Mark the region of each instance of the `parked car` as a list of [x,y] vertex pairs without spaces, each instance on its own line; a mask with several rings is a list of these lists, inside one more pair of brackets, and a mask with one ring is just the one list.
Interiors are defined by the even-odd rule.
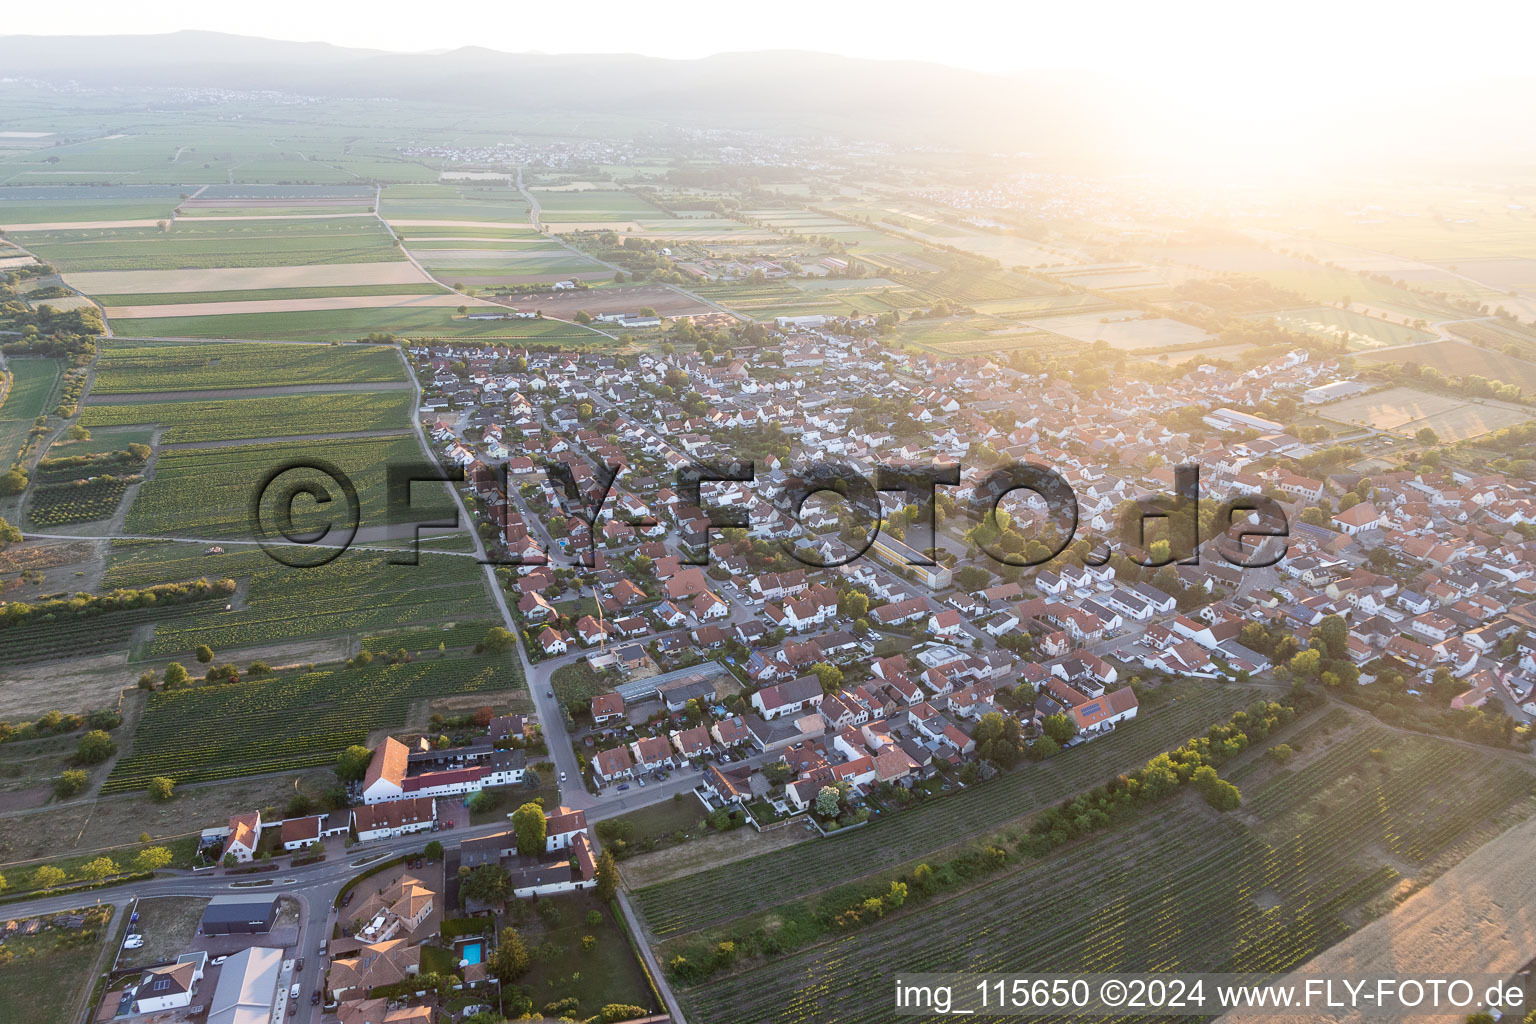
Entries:
[[617,787],[618,791],[624,791],[630,788],[630,783],[622,783]]
[[640,778],[637,780],[639,787],[645,787],[646,783],[644,778]]
[[124,940],[123,949],[137,949],[142,947],[144,943],[144,936],[141,934],[134,934],[129,936]]
[[318,1005],[321,1000],[321,993],[319,988],[312,993],[311,1001],[311,1005]]
[[305,965],[305,959],[301,957],[297,959],[295,970],[297,972],[303,972]]
[[228,959],[228,955],[221,955],[210,959],[210,965],[215,966],[221,965]]

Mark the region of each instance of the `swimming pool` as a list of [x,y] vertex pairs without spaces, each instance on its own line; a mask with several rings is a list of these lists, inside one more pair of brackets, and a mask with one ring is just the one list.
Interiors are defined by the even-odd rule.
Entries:
[[470,964],[478,964],[482,962],[483,956],[483,940],[475,940],[461,944],[460,949],[460,959]]

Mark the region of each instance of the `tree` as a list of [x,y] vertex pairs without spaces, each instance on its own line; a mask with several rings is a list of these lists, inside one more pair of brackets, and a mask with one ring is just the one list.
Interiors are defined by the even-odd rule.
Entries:
[[1076,735],[1077,729],[1072,719],[1064,713],[1058,713],[1047,716],[1042,722],[1042,729],[1045,735],[1059,745],[1064,745]]
[[514,981],[529,969],[529,955],[521,937],[514,927],[505,927],[500,934],[497,947],[491,955],[489,965],[491,972],[503,985]]
[[191,677],[184,666],[176,662],[171,662],[166,667],[164,675],[164,683],[169,688],[184,687],[190,683]]
[[510,893],[510,878],[507,872],[497,864],[485,864],[473,869],[463,878],[460,889],[462,898],[474,900],[481,903],[492,904],[503,902]]
[[336,773],[339,779],[344,782],[361,780],[365,776],[372,756],[371,752],[367,747],[359,745],[352,745],[345,749],[338,758]]
[[842,670],[838,667],[825,662],[817,662],[811,666],[811,671],[818,679],[824,692],[829,693],[835,693],[841,688],[844,678]]
[[149,847],[139,852],[135,860],[135,868],[140,871],[152,871],[170,864],[173,858],[170,850],[164,847]]
[[150,779],[146,787],[149,797],[158,802],[168,802],[174,797],[175,781],[171,777],[158,776]]
[[619,878],[617,869],[611,852],[605,850],[601,855],[598,862],[596,872],[596,884],[594,894],[599,901],[605,903],[612,899],[617,892]]
[[20,543],[23,539],[23,534],[18,528],[7,522],[4,518],[0,516],[0,550],[13,543]]
[[1276,745],[1269,750],[1269,756],[1278,763],[1283,764],[1287,762],[1294,754],[1294,750],[1288,744],[1282,743]]
[[585,325],[591,323],[593,318],[584,310],[579,310],[573,315],[572,320],[577,323]]
[[0,892],[2,892],[8,887],[8,883],[3,874],[0,874]]
[[80,764],[99,764],[108,759],[115,751],[116,747],[110,735],[105,730],[93,729],[84,734],[79,741],[74,759]]
[[835,817],[841,803],[841,793],[835,786],[824,786],[817,795],[815,802],[815,809],[818,814],[825,818]]
[[214,652],[210,646],[204,644],[197,647],[194,652],[197,661],[202,664],[208,664],[212,662],[214,657]]
[[546,820],[543,807],[536,802],[527,802],[511,814],[512,825],[517,836],[517,845],[519,853],[525,856],[536,856],[544,851],[546,836]]
[[97,881],[110,877],[118,872],[118,868],[116,864],[110,857],[102,856],[85,863],[79,870],[80,876],[86,880]]
[[1202,765],[1191,775],[1191,782],[1206,800],[1208,804],[1219,811],[1228,811],[1236,809],[1241,803],[1241,795],[1236,786],[1220,778],[1215,769],[1209,765]]
[[54,788],[57,795],[62,798],[66,798],[76,795],[84,790],[88,782],[88,777],[85,771],[78,769],[71,769],[63,772],[55,782]]
[[227,869],[231,869],[237,866],[239,862],[237,855],[232,851],[225,854],[222,860],[223,867]]
[[444,854],[444,849],[441,843],[435,839],[427,843],[422,854],[430,861],[438,861],[442,859]]
[[481,644],[483,649],[492,653],[504,653],[514,648],[517,638],[505,627],[495,626],[488,630]]
[[42,889],[52,888],[65,882],[67,878],[66,873],[61,869],[52,865],[44,865],[34,872],[31,881],[33,886]]
[[1428,446],[1437,444],[1439,440],[1437,433],[1431,428],[1427,426],[1416,431],[1415,436],[1415,440],[1422,445]]

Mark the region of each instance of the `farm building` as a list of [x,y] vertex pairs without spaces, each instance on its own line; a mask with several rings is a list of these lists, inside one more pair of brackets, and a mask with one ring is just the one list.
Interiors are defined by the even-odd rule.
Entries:
[[277,897],[269,894],[216,895],[205,909],[200,924],[202,935],[259,934],[269,932],[277,918]]
[[1322,404],[1363,393],[1369,390],[1367,386],[1356,381],[1340,380],[1316,387],[1303,392],[1303,400],[1308,404]]

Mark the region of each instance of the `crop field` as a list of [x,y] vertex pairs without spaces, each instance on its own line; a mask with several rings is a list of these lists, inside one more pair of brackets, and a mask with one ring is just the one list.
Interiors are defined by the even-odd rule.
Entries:
[[[246,582],[245,605],[226,612],[222,606],[192,606],[162,615],[144,654],[153,657],[187,657],[201,643],[219,650],[258,648],[280,642],[327,636],[384,637],[406,628],[423,634],[470,623],[483,623],[488,606],[483,577],[474,559],[422,551],[420,565],[391,565],[385,553],[354,550],[319,568],[295,569],[281,565],[257,548],[245,547],[205,556],[203,546],[168,542],[117,546],[104,585],[129,587],[190,580],[232,578]],[[380,650],[412,649],[413,643],[390,638]],[[435,648],[441,637],[417,649]],[[482,628],[472,643],[484,637]]]
[[1356,928],[1356,917],[1400,883],[1402,872],[1434,871],[1502,828],[1496,823],[1533,792],[1530,773],[1485,754],[1425,737],[1407,738],[1370,728],[1331,749],[1301,771],[1281,771],[1246,797],[1244,817],[1213,817],[1188,793],[1176,803],[990,880],[784,957],[764,961],[686,993],[693,1016],[725,1024],[833,1019],[857,1023],[889,1020],[888,979],[902,972],[1159,971],[1283,972],[1337,941]]
[[0,407],[0,469],[8,469],[27,437],[37,416],[48,410],[50,400],[62,372],[62,360],[38,358],[12,358],[5,364],[12,375],[11,384]]
[[[1536,394],[1536,362],[1485,349],[1468,343],[1452,341],[1436,341],[1406,349],[1357,354],[1353,357],[1363,364],[1382,362],[1406,365],[1430,366],[1449,376],[1458,377],[1480,376],[1518,386],[1528,394]],[[1460,334],[1462,328],[1478,328],[1480,323],[1452,326],[1453,331]]]
[[126,650],[136,629],[173,618],[178,615],[195,613],[201,605],[195,602],[171,607],[143,607],[74,618],[60,616],[51,622],[41,621],[19,627],[11,627],[3,632],[5,653],[9,664],[63,661],[84,656]]
[[63,483],[34,486],[26,508],[26,516],[34,526],[54,527],[75,523],[95,521],[110,518],[115,512],[132,481],[118,476],[101,476],[85,480]]
[[161,343],[141,344],[108,341],[103,344],[91,392],[92,396],[327,384],[389,383],[404,382],[404,369],[395,350],[382,346],[323,347],[310,345]]
[[611,222],[664,216],[662,211],[638,196],[627,192],[602,190],[564,191],[531,190],[539,205],[539,217],[542,222],[552,224],[567,224],[585,222]]
[[470,221],[527,225],[530,221],[528,204],[514,187],[464,183],[456,186],[431,184],[395,185],[384,188],[379,214],[389,221]]
[[1409,326],[1332,307],[1320,306],[1263,315],[1285,327],[1333,340],[1345,340],[1373,347],[1414,344],[1433,340],[1433,334]]
[[1514,353],[1522,359],[1529,360],[1536,356],[1536,327],[1530,327],[1506,320],[1482,319],[1473,321],[1453,322],[1445,325],[1447,330],[1458,337],[1468,339],[1478,346],[1506,351],[1512,345]]
[[[389,307],[303,312],[256,313],[222,316],[150,318],[114,321],[114,332],[120,337],[226,338],[255,340],[266,339],[320,342],[354,340],[376,331],[414,338],[470,338],[523,340],[546,344],[589,345],[608,341],[601,335],[580,325],[551,320],[467,320],[452,307],[425,308],[418,307]],[[336,350],[322,347],[323,360]],[[454,275],[448,279],[456,283],[462,279]]]
[[[783,900],[853,880],[1006,823],[1093,786],[1183,742],[1253,700],[1253,690],[1231,687],[1206,690],[1123,725],[1111,736],[1074,749],[1036,765],[1026,765],[987,784],[944,795],[854,832],[742,860],[640,889],[633,894],[651,931],[660,938],[684,933],[763,910]],[[763,886],[762,878],[775,878],[774,886]]]
[[420,309],[453,309],[460,306],[480,306],[483,302],[442,291],[428,294],[341,296],[323,296],[275,299],[245,299],[190,303],[111,306],[105,309],[105,315],[111,321],[178,318],[216,319],[228,324],[237,323],[241,318],[286,313],[330,313],[355,311],[375,316],[395,311],[408,312]]
[[[250,507],[264,481],[285,467],[316,460],[327,461],[349,477],[358,492],[362,529],[388,526],[386,467],[419,463],[424,459],[414,436],[403,433],[397,437],[353,438],[167,450],[160,454],[153,475],[142,486],[126,516],[126,530],[130,533],[256,540]],[[338,505],[323,506],[308,498],[295,502],[292,513],[295,533],[318,529],[331,522],[339,532],[347,515],[338,485],[313,470],[295,471],[284,476],[284,483],[315,482]],[[444,517],[450,507],[446,493],[430,508],[424,495],[418,495],[412,508],[399,510],[410,521]],[[267,524],[279,523],[276,498],[269,495],[261,513]]]
[[1340,423],[1368,426],[1374,429],[1410,436],[1423,427],[1432,428],[1442,441],[1453,441],[1476,437],[1532,418],[1532,411],[1516,405],[1484,399],[1476,400],[1438,394],[1407,387],[1394,387],[1317,407],[1317,414]]
[[927,303],[904,287],[869,282],[867,289],[858,287],[862,282],[842,282],[849,287],[839,288],[806,286],[785,281],[765,284],[730,283],[691,286],[690,291],[757,320],[767,320],[779,316],[823,315],[832,317],[884,312],[916,307]]
[[180,191],[174,187],[157,186],[77,187],[73,186],[0,186],[0,229],[16,230],[28,225],[47,223],[92,222],[127,220],[157,220],[169,218],[180,199]]
[[[300,290],[308,294],[318,289],[345,288],[344,294],[369,294],[362,289],[372,287],[391,287],[396,295],[410,293],[412,286],[432,286],[431,282],[414,266],[407,262],[387,263],[333,264],[322,266],[306,266],[105,271],[68,274],[66,280],[71,286],[92,295],[179,294],[200,295],[275,289]],[[157,298],[150,301],[173,302],[171,298]],[[189,301],[205,301],[200,296]]]
[[1172,319],[1157,317],[1144,318],[1137,311],[1112,310],[1103,312],[1071,314],[1028,320],[1029,326],[1087,344],[1102,340],[1113,347],[1135,351],[1192,345],[1211,340],[1211,335],[1201,328]]
[[187,291],[177,292],[146,292],[96,295],[96,300],[104,307],[127,307],[153,305],[187,305],[204,303],[309,299],[339,297],[423,295],[446,294],[448,290],[437,284],[423,281],[414,283],[278,288],[256,288],[240,290]]
[[409,428],[411,393],[403,390],[370,392],[364,391],[190,401],[139,402],[113,405],[86,404],[80,422],[88,428],[154,423],[167,428],[161,438],[162,444],[171,444]]
[[488,656],[446,659],[433,658],[390,666],[288,673],[231,684],[153,693],[134,734],[132,753],[118,760],[101,792],[109,793],[142,788],[150,778],[164,774],[181,782],[206,781],[276,771],[332,765],[346,746],[366,743],[372,730],[406,725],[413,703],[468,693],[491,693],[519,689],[524,685],[514,659]]
[[109,271],[302,266],[400,261],[405,259],[385,227],[375,219],[264,221],[254,223],[179,221],[165,230],[152,226],[78,230],[14,232],[14,241],[68,273]]

